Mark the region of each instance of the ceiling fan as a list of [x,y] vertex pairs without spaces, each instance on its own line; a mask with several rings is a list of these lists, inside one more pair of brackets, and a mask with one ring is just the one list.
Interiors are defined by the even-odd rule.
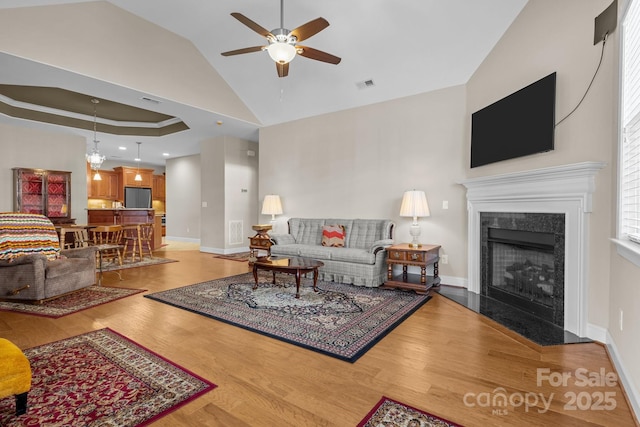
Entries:
[[281,0],[280,23],[280,27],[273,30],[269,31],[245,16],[236,12],[230,14],[232,16],[254,31],[267,39],[269,45],[249,47],[225,52],[221,55],[228,56],[262,51],[266,50],[275,62],[279,77],[287,77],[289,68],[289,62],[295,58],[296,54],[307,58],[329,63],[334,64],[338,64],[342,59],[320,50],[296,44],[311,37],[329,26],[328,21],[321,17],[308,22],[291,31],[284,28],[284,23],[283,0]]

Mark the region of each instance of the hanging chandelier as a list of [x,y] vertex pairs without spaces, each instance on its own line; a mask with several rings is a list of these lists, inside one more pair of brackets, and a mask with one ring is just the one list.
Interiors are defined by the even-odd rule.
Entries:
[[87,162],[89,163],[92,170],[96,171],[96,174],[94,176],[94,180],[100,180],[99,170],[102,164],[106,158],[106,156],[100,154],[98,149],[97,130],[97,105],[99,102],[99,100],[94,98],[90,101],[94,104],[94,123],[93,127],[94,135],[94,147],[90,153],[86,155]]

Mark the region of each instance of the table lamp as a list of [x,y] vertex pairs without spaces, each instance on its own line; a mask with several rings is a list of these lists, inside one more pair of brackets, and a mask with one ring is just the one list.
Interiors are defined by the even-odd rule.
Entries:
[[425,193],[424,191],[412,190],[404,192],[400,212],[400,216],[405,217],[413,217],[413,222],[410,229],[410,235],[414,238],[408,246],[417,248],[423,246],[418,240],[421,233],[421,228],[418,222],[418,217],[426,217],[430,216],[430,213]]
[[262,215],[272,215],[271,222],[275,222],[275,215],[279,215],[283,213],[280,197],[277,195],[266,195],[263,202],[262,211]]

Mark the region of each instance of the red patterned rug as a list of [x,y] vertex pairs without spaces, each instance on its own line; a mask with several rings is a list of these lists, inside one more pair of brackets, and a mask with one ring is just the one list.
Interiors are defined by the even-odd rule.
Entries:
[[382,398],[364,419],[359,423],[357,427],[391,426],[402,427],[461,427],[460,425],[404,404],[383,396]]
[[15,417],[15,399],[11,396],[0,400],[0,425],[9,427],[26,426],[125,426],[129,427],[146,425],[213,389],[216,385],[178,366],[110,329],[101,329],[81,335],[25,350],[32,367],[32,388],[28,395],[28,409],[25,415]]
[[40,304],[32,304],[16,302],[4,302],[0,301],[0,311],[9,311],[55,318],[64,316],[126,297],[147,291],[143,289],[122,288],[99,286],[91,286],[63,296]]

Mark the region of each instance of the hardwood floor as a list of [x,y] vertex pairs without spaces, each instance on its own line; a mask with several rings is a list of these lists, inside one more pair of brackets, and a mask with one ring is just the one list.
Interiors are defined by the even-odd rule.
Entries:
[[[603,386],[580,386],[582,369],[591,374],[592,379],[602,379],[601,373],[615,372],[604,347],[596,343],[568,345],[542,348],[522,342],[477,314],[439,295],[435,296],[357,361],[351,364],[152,300],[140,294],[58,319],[0,312],[0,334],[23,349],[98,329],[108,327],[218,385],[215,389],[154,423],[161,426],[355,426],[384,395],[467,426],[586,426],[637,426],[619,382]],[[192,250],[172,250],[169,246],[157,254],[181,262],[123,270],[123,282],[114,274],[105,273],[104,285],[139,288],[154,292],[247,272],[247,263],[225,260]],[[564,385],[554,385],[544,379],[538,387],[538,370],[548,370],[553,380],[560,373],[571,374]],[[499,407],[499,400],[493,401],[502,394],[512,404]],[[592,405],[608,409],[591,410]]]

